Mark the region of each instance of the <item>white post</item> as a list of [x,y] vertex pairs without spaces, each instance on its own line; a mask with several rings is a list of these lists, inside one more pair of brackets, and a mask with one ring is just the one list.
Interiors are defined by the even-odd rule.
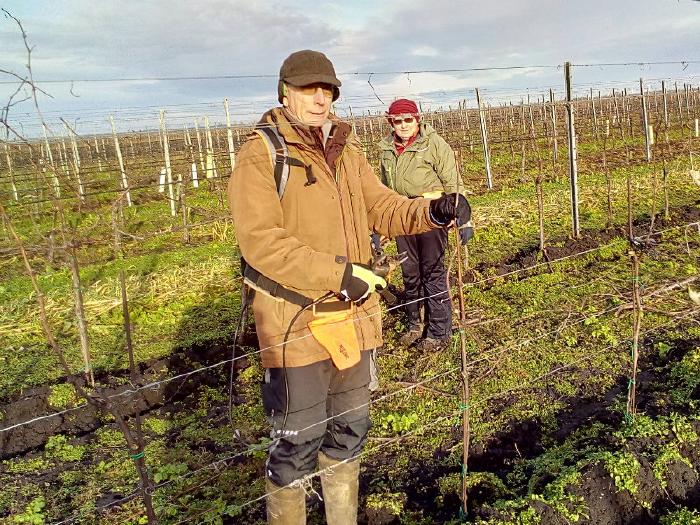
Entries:
[[211,131],[208,118],[206,115],[204,118],[205,127],[206,145],[206,174],[207,178],[217,177],[216,164],[215,166],[213,143]]
[[572,104],[571,64],[571,63],[567,61],[565,64],[565,79],[567,104],[568,126],[569,158],[572,219],[572,228],[574,238],[578,238],[580,233],[578,201],[577,174],[577,151],[574,120],[574,114]]
[[71,180],[69,167],[68,166],[68,157],[66,145],[64,136],[62,134],[61,138],[61,142],[58,147],[59,151],[59,158],[62,164],[65,175],[67,180]]
[[480,98],[479,89],[475,87],[477,105],[479,110],[479,114],[481,133],[485,163],[486,172],[487,188],[491,191],[493,188],[493,183],[490,162],[490,154],[489,150],[487,132],[484,115],[484,110]]
[[550,96],[551,112],[551,116],[553,131],[553,161],[556,163],[558,160],[558,144],[557,121],[557,115],[555,102],[554,98],[554,94],[552,88],[549,91]]
[[205,172],[206,170],[201,139],[199,130],[198,117],[194,117],[194,123],[195,135],[197,140],[198,148],[198,155],[200,163],[201,172]]
[[117,134],[113,116],[110,114],[110,120],[113,136],[114,143],[120,169],[121,177],[121,188],[125,193],[128,207],[132,205],[128,181],[125,169],[122,155]]
[[98,171],[102,173],[102,164],[99,147],[97,139],[96,134],[93,135],[94,141],[94,142],[98,164]]
[[[15,183],[13,173],[13,168],[9,151],[9,147],[7,143],[5,143],[4,146],[6,159],[8,167],[11,186],[14,200],[18,202],[18,192]],[[696,130],[697,128],[697,118],[696,120]]]
[[596,139],[600,138],[599,137],[598,124],[597,114],[593,92],[593,88],[590,88],[591,107],[593,120],[594,132]]
[[43,133],[44,133],[45,145],[50,166],[51,166],[52,178],[54,188],[55,196],[60,198],[60,184],[56,172],[56,170],[52,152],[48,139],[46,124],[42,123]]
[[668,109],[667,95],[665,83],[663,79],[661,83],[662,88],[663,106],[663,114],[665,133],[665,137],[667,143],[668,141],[669,120]]
[[165,167],[162,167],[159,173],[159,193],[164,193],[167,175],[167,171]]
[[349,107],[349,111],[352,129],[353,134],[357,135],[357,132],[355,119],[352,111],[352,107],[351,106],[347,106]]
[[74,171],[76,175],[78,186],[78,192],[81,200],[84,200],[85,193],[83,184],[80,172],[81,162],[78,148],[76,138],[77,134],[68,124],[68,123],[64,121],[64,124],[68,132],[71,139],[71,145],[73,160]]
[[195,161],[193,147],[192,139],[188,127],[184,124],[186,142],[190,152],[190,153],[192,186],[193,185],[194,189],[199,187],[197,166]]
[[233,136],[231,126],[231,122],[229,110],[228,98],[224,98],[224,104],[226,116],[227,134],[230,163],[231,172],[233,171],[235,164],[235,157],[233,140]]
[[649,131],[648,116],[647,111],[645,94],[644,89],[643,80],[641,77],[639,81],[641,98],[642,114],[645,137],[646,153],[646,158],[647,162],[651,162],[651,143]]
[[169,151],[169,144],[165,120],[165,111],[160,109],[160,128],[164,154],[166,174],[168,187],[168,192],[172,217],[177,215],[176,203],[175,199],[172,174]]

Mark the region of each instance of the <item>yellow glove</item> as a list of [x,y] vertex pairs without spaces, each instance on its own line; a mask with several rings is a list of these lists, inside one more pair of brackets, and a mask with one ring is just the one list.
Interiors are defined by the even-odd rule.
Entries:
[[341,293],[348,299],[355,302],[360,302],[367,298],[372,292],[386,288],[387,284],[385,279],[375,274],[368,265],[360,264],[355,264],[347,263],[341,284]]

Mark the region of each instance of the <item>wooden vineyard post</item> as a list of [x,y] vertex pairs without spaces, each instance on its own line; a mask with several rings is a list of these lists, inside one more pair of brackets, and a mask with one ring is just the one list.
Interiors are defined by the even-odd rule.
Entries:
[[603,168],[606,179],[607,201],[607,212],[606,229],[612,228],[613,224],[612,194],[612,182],[609,168],[607,162],[607,141],[610,136],[610,124],[609,120],[605,120],[605,127],[603,139]]
[[206,144],[206,165],[207,171],[206,175],[214,189],[218,190],[217,193],[220,205],[223,206],[224,202],[222,187],[223,187],[220,182],[215,160],[213,140],[208,116],[204,116]]
[[[135,462],[140,479],[141,485],[141,493],[147,516],[148,524],[153,524],[158,523],[152,502],[152,485],[145,462],[145,445],[141,417],[141,410],[136,405],[134,417],[134,426],[136,433],[135,438],[132,443],[133,449],[130,450],[130,458]],[[139,385],[141,377],[137,369],[134,356],[132,339],[130,318],[124,271],[122,268],[119,273],[125,339],[126,347],[129,360],[130,380],[132,385]],[[141,396],[143,400],[142,392]]]
[[357,135],[356,123],[351,106],[348,106],[352,130],[353,134]]
[[665,137],[665,141],[668,145],[669,118],[668,113],[667,93],[666,90],[665,81],[663,79],[661,82],[662,89],[663,107],[663,116]]
[[110,114],[110,120],[115,148],[119,164],[121,176],[121,188],[125,193],[128,207],[132,205],[128,181],[125,169],[119,141],[117,134],[113,116]]
[[558,160],[558,144],[557,121],[557,114],[555,102],[554,97],[554,93],[551,88],[549,91],[550,98],[551,112],[551,117],[553,140],[553,164],[555,167]]
[[[463,291],[463,272],[462,245],[458,227],[454,227],[454,232],[457,255],[457,276],[459,315],[459,327],[461,358],[462,400],[460,407],[462,414],[463,448],[461,497],[462,503],[460,514],[466,518],[468,511],[468,492],[467,479],[470,439],[470,385],[468,369],[466,335],[465,331],[466,319],[466,310]],[[461,164],[457,153],[453,151],[455,155],[455,162],[457,169],[457,194],[455,198],[459,198],[461,179]],[[465,255],[468,249],[464,245]]]
[[86,379],[91,386],[95,387],[95,382],[91,363],[91,359],[89,347],[89,342],[84,307],[82,288],[76,253],[72,243],[67,249],[71,272],[75,305],[75,313],[77,322],[80,341],[80,346],[84,364],[84,371]]
[[572,96],[571,71],[571,63],[567,61],[565,64],[565,77],[568,123],[569,166],[571,197],[572,231],[574,238],[578,238],[580,234],[578,199],[577,170],[577,153]]
[[593,88],[590,88],[591,109],[593,122],[593,130],[596,140],[599,138],[598,122],[594,96],[593,93]]
[[691,118],[690,97],[689,85],[685,84],[684,83],[685,102],[687,119],[690,120]]
[[[639,255],[632,246],[630,252],[632,263],[632,293],[634,310],[633,317],[632,362],[632,368],[628,386],[628,394],[625,417],[632,421],[636,415],[636,386],[639,356],[639,338],[643,311],[639,280]],[[630,234],[630,241],[633,239]]]
[[65,178],[66,181],[70,181],[71,177],[70,176],[70,171],[68,165],[68,156],[66,148],[65,139],[62,135],[61,140],[57,146],[59,153],[59,160],[64,172]]
[[71,148],[73,159],[73,170],[76,176],[78,187],[78,193],[81,200],[84,200],[85,196],[84,188],[80,172],[81,162],[76,138],[77,134],[73,128],[63,119],[61,118],[71,139]]
[[648,121],[648,116],[646,104],[646,99],[644,89],[643,80],[641,77],[639,81],[640,88],[642,116],[644,131],[646,151],[646,158],[647,162],[651,162],[651,144],[650,129]]
[[180,211],[182,216],[183,230],[183,240],[185,244],[190,244],[191,239],[190,236],[189,219],[186,196],[187,190],[187,179],[186,181],[187,171],[185,171],[185,177],[178,171],[178,192],[177,199],[180,204]]
[[206,115],[204,118],[205,129],[206,159],[206,175],[207,179],[211,179],[217,177],[217,172],[215,164],[214,153],[214,149],[211,131],[208,117]]
[[96,156],[98,163],[98,171],[100,172],[104,171],[102,169],[102,162],[100,153],[99,146],[96,135],[97,134],[93,134]]
[[42,127],[44,136],[44,140],[48,159],[51,170],[55,196],[59,199],[61,194],[60,185],[56,171],[55,165],[51,148],[48,139],[48,135],[46,125],[42,122]]
[[192,184],[193,188],[198,188],[199,186],[197,167],[194,155],[194,150],[191,136],[187,125],[183,125],[184,127],[185,139],[186,147],[188,148],[190,156],[190,161],[191,165],[190,168]]
[[[465,108],[464,114],[466,127],[469,138],[469,145],[470,153],[473,153],[474,146],[472,136],[470,123],[469,118],[469,113],[467,109]],[[466,107],[466,99],[465,101],[465,105]]]
[[536,134],[533,115],[531,106],[529,106],[530,130],[530,134],[532,142],[532,147],[538,161],[538,169],[535,178],[535,185],[538,214],[539,240],[539,250],[548,261],[545,245],[544,214],[544,200],[542,183],[543,179],[543,164],[541,154],[537,146]]
[[616,126],[619,121],[621,117],[620,116],[619,107],[616,94],[614,87],[612,90],[613,106],[614,111],[612,121],[613,127]]
[[669,196],[667,182],[667,174],[668,176],[666,161],[665,156],[662,161],[662,173],[663,177],[662,182],[663,182],[664,198],[664,219],[667,223],[670,217],[669,204]]
[[15,201],[19,201],[18,193],[14,178],[13,171],[13,167],[8,145],[5,141],[4,145],[5,155],[9,174],[10,182],[13,198]]
[[103,137],[101,140],[102,151],[104,163],[106,164],[110,163],[109,162],[107,150],[105,140]]
[[195,116],[194,120],[194,124],[195,134],[198,146],[198,156],[200,163],[201,173],[206,174],[206,168],[204,159],[203,155],[203,151],[200,133],[199,128],[198,120]]
[[170,203],[171,216],[175,217],[177,214],[176,201],[174,193],[173,182],[169,150],[169,143],[167,134],[167,130],[165,122],[165,111],[160,109],[160,129],[163,146],[165,164],[166,174],[166,179],[168,186],[168,195]]
[[479,89],[475,87],[476,98],[479,115],[481,134],[485,165],[487,188],[491,191],[493,188],[493,184],[490,161],[490,155],[484,111],[480,97]]
[[225,112],[226,116],[227,136],[230,164],[230,172],[232,172],[234,168],[235,164],[235,156],[234,149],[233,136],[231,127],[231,123],[228,98],[225,98],[224,101]]

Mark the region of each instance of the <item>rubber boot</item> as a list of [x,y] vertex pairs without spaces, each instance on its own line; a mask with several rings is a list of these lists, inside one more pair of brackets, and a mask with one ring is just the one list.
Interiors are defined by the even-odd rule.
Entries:
[[357,525],[360,460],[356,459],[345,463],[338,461],[326,456],[323,452],[319,452],[319,470],[321,470],[321,482],[327,525]]
[[406,346],[411,346],[418,340],[422,337],[424,330],[423,324],[416,320],[411,320],[406,331],[399,339],[400,343]]
[[304,489],[300,486],[289,486],[282,489],[270,480],[266,478],[267,508],[267,523],[273,525],[306,525],[306,502]]

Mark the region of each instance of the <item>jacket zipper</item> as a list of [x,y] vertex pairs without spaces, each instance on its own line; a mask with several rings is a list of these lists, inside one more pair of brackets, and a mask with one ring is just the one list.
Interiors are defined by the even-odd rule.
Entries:
[[[304,144],[302,149],[306,149],[310,155],[321,156],[322,163],[316,162],[318,164],[324,169],[329,177],[334,183],[334,187],[337,192],[340,206],[341,218],[343,225],[343,234],[345,243],[346,251],[345,255],[347,262],[350,262],[350,252],[347,234],[347,226],[344,214],[344,207],[342,195],[338,183],[337,168],[335,174],[331,173],[330,169],[324,157],[315,150],[309,148]],[[343,154],[343,151],[338,157],[338,162]]]

